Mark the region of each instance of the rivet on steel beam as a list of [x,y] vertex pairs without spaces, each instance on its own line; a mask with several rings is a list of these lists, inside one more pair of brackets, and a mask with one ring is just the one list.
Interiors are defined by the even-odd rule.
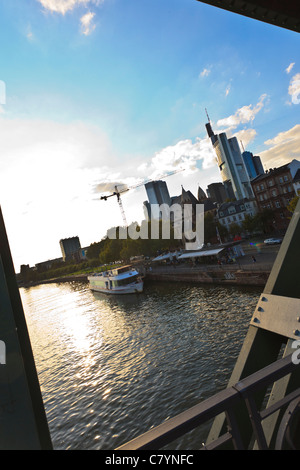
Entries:
[[293,333],[294,335],[299,336],[300,336],[300,331],[298,330],[294,330]]
[[264,311],[262,307],[258,307],[258,311],[263,312]]

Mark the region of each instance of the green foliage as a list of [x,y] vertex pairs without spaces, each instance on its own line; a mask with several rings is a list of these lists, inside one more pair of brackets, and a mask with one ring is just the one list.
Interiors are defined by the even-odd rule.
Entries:
[[299,198],[299,196],[295,196],[289,203],[287,207],[288,210],[292,215],[294,211],[298,202]]
[[243,229],[251,234],[252,233],[257,229],[256,225],[257,221],[256,221],[255,217],[251,216],[248,214],[246,214],[244,220],[242,221],[242,225]]
[[[141,227],[135,222],[128,227],[128,233],[132,235],[136,234],[136,239],[134,239],[129,236],[125,239],[118,238],[114,239],[106,238],[101,245],[98,244],[99,253],[98,256],[101,263],[108,263],[120,260],[127,261],[132,257],[142,255],[147,256],[151,256],[156,254],[158,250],[166,250],[171,249],[180,245],[181,241],[174,238],[174,233],[171,228],[170,233],[167,238],[163,238],[163,227],[161,221],[157,225],[157,231],[158,239],[151,239],[151,221],[141,232]],[[118,227],[116,231],[116,236],[120,237],[120,228]]]
[[218,242],[217,233],[217,228],[221,239],[224,237],[228,234],[228,232],[227,228],[218,221],[216,221],[214,215],[211,213],[206,213],[204,216],[204,241],[206,244],[209,243],[213,243]]

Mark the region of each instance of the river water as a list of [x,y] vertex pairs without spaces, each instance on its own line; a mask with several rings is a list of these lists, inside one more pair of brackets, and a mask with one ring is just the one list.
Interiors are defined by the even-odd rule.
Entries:
[[[226,386],[244,339],[261,290],[256,288],[205,286],[180,283],[146,283],[143,294],[113,297],[90,291],[87,283],[46,284],[20,290],[54,449],[113,449],[212,395]],[[170,449],[199,449],[208,432],[206,428],[192,432],[175,442]]]

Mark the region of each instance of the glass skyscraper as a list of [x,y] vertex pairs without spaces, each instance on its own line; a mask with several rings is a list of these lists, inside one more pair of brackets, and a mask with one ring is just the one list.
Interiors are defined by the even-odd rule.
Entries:
[[231,198],[233,194],[237,200],[245,198],[253,197],[253,192],[250,183],[250,179],[244,164],[237,139],[234,137],[227,139],[226,133],[214,134],[210,122],[206,124],[207,132],[216,153],[218,165],[228,198]]

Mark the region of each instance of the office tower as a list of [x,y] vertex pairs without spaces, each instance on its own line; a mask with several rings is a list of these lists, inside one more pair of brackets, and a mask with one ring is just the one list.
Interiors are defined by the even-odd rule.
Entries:
[[256,177],[261,174],[264,174],[264,172],[260,157],[258,156],[253,156],[253,154],[252,153],[248,151],[244,151],[242,154],[242,158],[249,176],[250,180]]
[[217,203],[220,204],[224,203],[228,197],[227,196],[224,185],[220,182],[216,182],[218,183],[213,183],[209,185],[208,184],[207,191],[208,196],[212,201]]
[[171,200],[166,182],[159,180],[157,181],[152,181],[145,184],[145,188],[147,193],[148,199],[150,206],[144,203],[148,213],[152,217],[156,219],[160,219],[161,215],[159,212],[158,207],[155,207],[155,205],[159,205],[166,204],[169,206],[171,205]]
[[150,220],[151,218],[151,206],[149,202],[148,201],[144,201],[143,204],[143,208],[145,219],[146,220]]
[[262,159],[258,156],[253,156],[253,159],[256,170],[258,175],[263,174],[264,174],[264,170],[261,160]]
[[[252,190],[250,183],[250,180],[244,165],[237,139],[234,137],[227,139],[226,133],[214,134],[210,122],[206,124],[206,129],[216,153],[218,165],[228,198],[231,198],[232,194],[237,200],[254,196]],[[230,190],[232,187],[232,193]]]
[[72,260],[76,261],[80,261],[82,259],[83,255],[82,255],[80,242],[78,236],[74,237],[72,237],[60,240],[60,246],[64,262],[72,259]]

